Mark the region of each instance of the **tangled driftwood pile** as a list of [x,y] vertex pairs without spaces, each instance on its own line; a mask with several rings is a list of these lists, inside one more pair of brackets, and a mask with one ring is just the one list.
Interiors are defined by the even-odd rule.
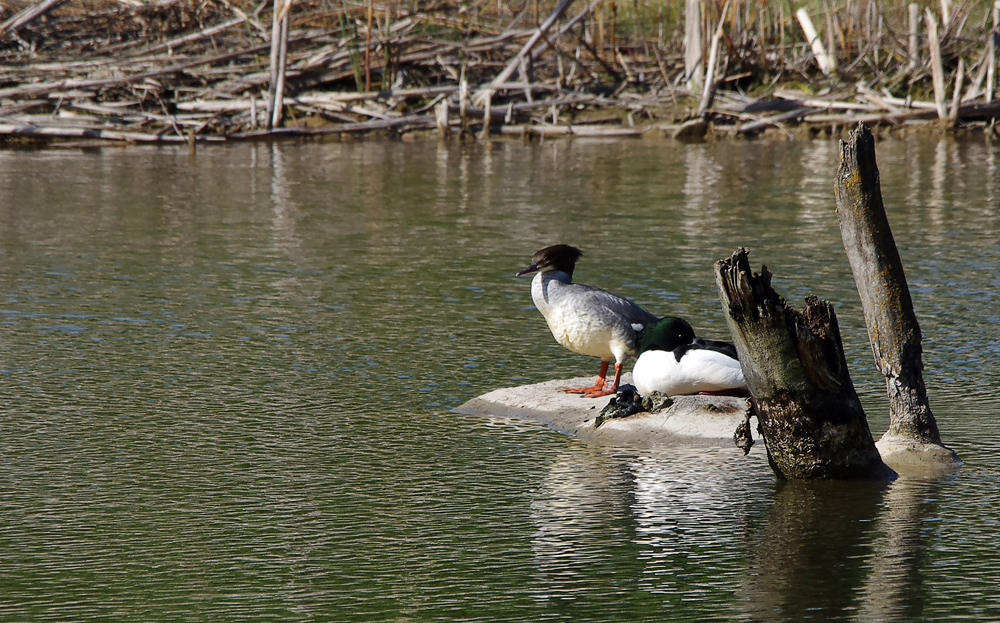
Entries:
[[909,11],[909,28],[890,28],[893,16],[872,0],[827,7],[825,42],[802,9],[793,17],[782,1],[773,6],[743,0],[704,5],[688,2],[688,17],[636,1],[628,12],[608,0],[421,2],[376,4],[371,0],[274,0],[255,5],[239,0],[90,1],[44,0],[0,16],[0,136],[10,138],[87,138],[142,142],[218,141],[288,135],[322,135],[377,131],[397,134],[426,129],[466,136],[488,133],[606,135],[640,136],[653,128],[701,134],[710,121],[717,131],[751,134],[767,128],[801,124],[827,129],[863,121],[896,125],[938,119],[990,128],[1000,108],[994,100],[997,8],[975,15],[971,4],[955,10],[944,0],[940,14]]

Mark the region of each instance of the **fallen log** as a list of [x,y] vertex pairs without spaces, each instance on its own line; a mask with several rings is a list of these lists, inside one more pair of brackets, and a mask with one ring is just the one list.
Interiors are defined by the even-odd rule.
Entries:
[[599,126],[598,125],[536,125],[514,126],[502,126],[499,133],[505,135],[513,135],[560,136],[599,137],[641,138],[644,133],[642,129],[636,128]]
[[149,54],[153,52],[166,49],[172,51],[183,45],[216,35],[232,27],[237,26],[249,20],[249,18],[244,14],[239,17],[217,25],[158,44],[142,50],[141,54]]
[[525,55],[529,54],[536,43],[542,38],[545,33],[562,15],[573,0],[561,0],[557,6],[524,45],[518,53],[493,80],[491,83],[481,88],[472,100],[478,105],[482,105],[486,98],[486,94],[498,84],[506,82],[517,69]]
[[427,129],[435,126],[435,115],[419,115],[415,116],[390,119],[378,119],[366,122],[348,123],[319,127],[289,127],[230,134],[227,138],[240,140],[287,136],[319,136],[333,134],[353,132],[363,132],[377,130]]
[[[86,128],[37,127],[28,125],[0,124],[0,136],[27,136],[39,138],[87,138],[100,139],[123,142],[146,143],[188,143],[190,139],[182,136],[172,136],[123,131]],[[197,135],[194,140],[201,142],[220,142],[225,140],[221,137]]]
[[741,133],[751,133],[773,125],[777,125],[781,122],[792,120],[798,121],[807,116],[820,112],[819,110],[807,107],[801,107],[793,110],[757,120],[742,125],[738,127],[737,131]]
[[772,468],[781,479],[892,479],[896,474],[883,463],[876,448],[862,407],[849,375],[833,305],[814,297],[807,298],[805,311],[800,312],[789,307],[770,286],[771,274],[764,266],[759,274],[751,273],[747,248],[740,248],[729,258],[715,262],[715,276],[728,325],[736,346]]
[[844,245],[859,293],[875,361],[885,378],[889,403],[890,425],[878,444],[884,455],[894,455],[892,462],[933,463],[950,469],[962,464],[954,452],[942,445],[937,424],[930,407],[922,374],[922,339],[902,265],[883,204],[875,155],[874,137],[864,123],[859,123],[847,140],[840,143],[841,162],[835,185],[837,212]]
[[69,1],[67,0],[44,0],[29,6],[0,25],[0,38],[9,32],[16,31],[30,24],[39,18]]

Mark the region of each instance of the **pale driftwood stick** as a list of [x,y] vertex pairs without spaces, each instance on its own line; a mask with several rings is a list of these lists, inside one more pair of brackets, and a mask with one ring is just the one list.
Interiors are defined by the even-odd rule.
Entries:
[[373,20],[373,0],[368,0],[367,7],[367,23],[365,49],[365,91],[371,91],[371,67],[370,63],[371,43],[371,36]]
[[234,6],[229,8],[239,17],[246,21],[256,29],[257,29],[262,36],[267,37],[267,29],[258,21],[250,17],[237,7]]
[[468,128],[468,118],[467,114],[468,104],[468,96],[469,88],[467,80],[464,77],[464,67],[463,69],[463,76],[460,81],[458,94],[459,96],[459,118],[461,130],[464,135]]
[[232,27],[244,23],[249,19],[244,14],[242,17],[211,27],[207,28],[195,33],[176,38],[170,41],[147,48],[140,51],[141,54],[147,54],[164,49],[174,49],[182,45],[215,35]]
[[1000,0],[995,1],[992,11],[993,30],[990,34],[988,48],[989,55],[988,60],[987,81],[986,102],[989,103],[993,101],[993,95],[995,91],[996,77],[996,60],[998,49],[1000,46]]
[[572,135],[583,137],[617,137],[640,138],[646,133],[642,128],[626,127],[608,127],[597,125],[570,125]]
[[908,101],[902,98],[895,97],[887,92],[883,92],[880,96],[875,94],[862,85],[858,87],[858,93],[862,94],[871,93],[890,105],[902,108],[906,108],[924,110],[930,110],[937,111],[937,103],[915,100]]
[[656,63],[656,64],[664,81],[664,84],[671,96],[671,100],[673,103],[673,94],[671,88],[671,80],[663,60],[659,49],[659,45],[652,46]]
[[808,14],[803,7],[796,11],[796,16],[810,45],[818,65],[824,75],[830,75],[834,69],[834,64],[830,56],[827,52]]
[[519,73],[526,101],[531,102],[533,101],[530,85],[529,72],[527,66],[527,59],[521,56],[519,66]]
[[256,139],[283,136],[315,136],[344,133],[406,128],[413,129],[426,129],[435,127],[435,115],[418,115],[404,118],[340,124],[320,127],[296,127],[230,134],[227,138],[238,140]]
[[[149,143],[185,143],[189,140],[183,136],[163,136],[152,134],[98,129],[80,128],[39,127],[28,125],[0,124],[0,135],[17,136],[31,136],[65,138],[89,138],[119,141]],[[198,136],[196,140],[203,141],[220,142],[225,139],[218,137]]]
[[[852,110],[873,111],[879,108],[871,104],[837,100],[831,100],[816,98],[801,98],[792,92],[778,90],[774,92],[774,96],[783,99],[793,101],[803,106],[821,109]],[[861,84],[857,88],[859,93],[872,92]]]
[[439,136],[442,140],[447,139],[449,132],[449,117],[448,119],[449,107],[447,101],[441,101],[434,108],[435,114],[434,116]]
[[[325,100],[321,98],[309,96],[298,96],[286,101],[291,104],[312,106],[327,111],[355,114],[380,119],[398,118],[403,116],[401,113],[386,114],[380,111],[353,105],[351,103],[331,101]],[[183,104],[177,106],[180,108]]]
[[[343,70],[342,67],[349,67],[350,62],[345,52],[342,61],[339,66],[333,67],[322,73],[317,75],[306,81],[300,81],[300,86],[304,88],[314,87],[326,83],[344,79],[354,76],[353,70],[349,68]],[[417,52],[403,55],[398,59],[400,64],[417,63],[424,61],[433,60],[440,56],[442,47],[443,48],[452,46],[433,46]]]
[[408,114],[415,115],[423,113],[429,110],[434,109],[436,105],[447,97],[445,94],[439,94],[433,98],[428,102],[417,108],[410,111]]
[[[295,97],[296,101],[314,105],[330,105],[387,99],[421,98],[433,96],[448,95],[458,92],[459,86],[437,86],[422,88],[391,90],[380,92],[354,93],[320,93],[312,95],[302,95]],[[183,110],[221,112],[247,110],[250,104],[247,99],[235,99],[233,100],[198,100],[178,103],[177,107]],[[521,85],[500,85],[507,88],[521,88]],[[362,114],[377,115],[371,111],[363,110]],[[544,85],[532,85],[539,90],[545,89]]]
[[[785,32],[784,27],[783,6],[779,3],[779,51],[780,49],[779,58],[779,70],[784,71],[786,63],[785,62]],[[789,8],[792,9],[793,7],[790,3]]]
[[530,52],[532,48],[566,10],[573,0],[561,0],[557,6],[549,16],[539,27],[518,53],[492,81],[485,87],[481,88],[474,98],[474,102],[478,105],[482,104],[487,89],[493,89],[495,84],[507,81],[520,65],[521,59]]
[[104,106],[82,101],[73,101],[62,104],[64,108],[80,110],[101,114],[107,117],[119,118],[128,121],[148,120],[167,123],[176,129],[176,125],[201,125],[207,115],[158,115],[139,110],[130,110],[116,109],[109,106]]
[[[561,26],[556,35],[557,39],[568,32],[578,23],[586,17],[602,0],[592,0],[585,9],[569,20]],[[542,33],[542,40],[531,52],[531,59],[536,59],[550,47],[552,47],[551,43],[547,37]]]
[[903,108],[899,107],[880,95],[872,91],[862,84],[857,85],[857,93],[862,97],[872,103],[880,109],[895,114],[902,114],[908,112]]
[[702,116],[710,106],[715,93],[715,74],[718,57],[719,48],[724,31],[724,26],[726,17],[730,2],[727,0],[722,10],[719,22],[712,40],[711,48],[705,76],[702,95],[696,112],[696,116]]
[[914,111],[869,113],[845,115],[825,114],[817,114],[809,117],[809,122],[815,124],[831,124],[841,126],[847,126],[862,122],[868,124],[886,124],[895,125],[908,120],[923,120],[936,118],[936,111],[915,110]]
[[480,136],[480,139],[485,141],[489,140],[492,120],[492,108],[491,104],[492,100],[492,93],[488,92],[486,98],[483,108],[483,125]]
[[702,30],[701,7],[701,0],[686,0],[684,22],[685,26],[684,43],[685,72],[684,77],[687,88],[694,93],[700,93],[704,76]]
[[10,105],[0,107],[0,118],[15,115],[31,109],[44,106],[48,106],[51,103],[47,100],[32,100]]
[[935,97],[935,103],[939,118],[945,118],[949,115],[945,105],[945,85],[940,46],[940,42],[938,36],[937,21],[928,8],[925,13],[925,20],[927,25],[928,35],[928,42],[930,50],[932,74],[932,78]]
[[[201,65],[209,65],[269,49],[270,43],[257,46],[233,52],[228,52],[213,56],[195,59],[172,65],[130,75],[104,79],[70,79],[32,84],[0,89],[0,99],[11,99],[56,91],[76,89],[98,89],[110,86],[131,84],[147,79],[180,72]],[[293,41],[307,40],[319,35],[308,33],[289,39]]]
[[875,447],[865,414],[850,377],[833,306],[813,296],[806,299],[806,309],[800,312],[789,307],[771,286],[771,274],[765,266],[758,275],[751,272],[747,249],[741,247],[729,258],[715,262],[715,275],[721,302],[749,389],[772,468],[780,477],[792,479],[891,479],[896,476],[882,461]]
[[[314,50],[308,52],[300,59],[291,65],[295,69],[304,70],[327,66],[339,60],[348,59],[350,52],[344,48],[351,37],[342,37],[335,43],[325,46],[318,51]],[[390,36],[392,42],[398,44],[408,43],[414,41],[414,37],[395,37],[397,33],[410,29],[417,24],[411,20],[401,20],[391,25],[389,33],[384,37],[376,31],[374,46],[384,45],[390,41]],[[439,48],[448,47],[461,48],[461,45],[450,42],[436,42]],[[466,48],[470,53],[472,50]]]
[[919,6],[916,2],[908,4],[909,20],[909,29],[908,52],[909,59],[908,64],[908,70],[912,71],[916,68],[919,61]]
[[0,38],[9,32],[14,32],[28,25],[40,17],[64,4],[70,0],[44,0],[26,8],[13,16],[0,25]]
[[951,105],[949,111],[948,117],[953,120],[957,119],[958,112],[961,101],[961,90],[964,78],[964,62],[959,58],[956,74]]
[[565,136],[600,137],[641,138],[644,133],[642,129],[621,127],[615,128],[610,128],[602,126],[584,125],[528,125],[526,126],[502,126],[500,130],[502,135],[534,135],[542,137],[547,136]]
[[533,83],[515,82],[497,84],[496,91],[502,91],[519,90],[523,91],[528,90],[535,92],[562,93],[562,89],[558,85],[541,83],[537,82]]
[[988,64],[986,56],[989,52],[988,46],[984,52],[984,56],[980,59],[979,68],[974,79],[966,91],[965,95],[961,97],[961,102],[963,103],[975,100],[979,95],[984,80],[988,69]]
[[833,17],[829,3],[825,2],[827,29],[827,44],[826,49],[831,73],[836,73],[837,67],[837,59],[834,35]]
[[273,6],[269,77],[268,101],[266,112],[266,129],[271,129],[281,124],[283,113],[283,95],[287,61],[288,27],[288,13],[292,0],[274,0]]
[[782,113],[747,123],[738,127],[737,131],[741,133],[749,133],[754,132],[768,126],[777,125],[781,122],[803,118],[809,115],[820,112],[820,110],[804,106],[788,112]]
[[279,76],[279,67],[281,52],[282,33],[284,29],[282,11],[286,3],[285,0],[273,0],[272,11],[272,26],[270,48],[269,80],[268,97],[266,108],[266,129],[270,130],[274,126],[274,122]]
[[841,162],[835,184],[837,212],[844,244],[859,293],[876,364],[886,379],[890,416],[889,428],[878,444],[895,443],[918,450],[915,456],[930,458],[936,456],[944,466],[957,466],[960,462],[955,454],[942,445],[936,421],[930,409],[923,378],[921,335],[900,258],[883,205],[876,162],[874,137],[864,124],[859,124],[847,140],[840,143]]
[[[598,106],[612,104],[607,100],[593,96],[585,96],[581,95],[562,98],[535,100],[531,103],[524,102],[515,104],[511,101],[505,106],[490,106],[490,116],[502,118],[507,125],[513,123],[514,112],[523,112],[543,108],[571,106],[581,104]],[[485,107],[468,107],[466,111],[470,117],[481,117],[485,115]],[[460,107],[453,105],[448,107],[450,112],[458,112]],[[521,132],[520,126],[518,126],[517,133]]]
[[277,127],[281,125],[283,120],[284,104],[284,91],[286,76],[289,21],[288,12],[291,4],[291,0],[286,0],[281,19],[279,52],[277,82],[276,86],[271,123],[271,127]]

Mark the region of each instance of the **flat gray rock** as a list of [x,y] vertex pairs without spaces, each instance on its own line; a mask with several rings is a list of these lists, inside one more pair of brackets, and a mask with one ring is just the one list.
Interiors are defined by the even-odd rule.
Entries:
[[[623,418],[608,419],[599,427],[595,428],[595,419],[610,401],[611,397],[585,398],[580,395],[564,393],[561,388],[569,386],[582,386],[592,384],[593,376],[559,380],[495,390],[468,401],[454,410],[461,413],[536,419],[561,432],[585,439],[621,446],[644,446],[673,443],[716,445],[732,444],[735,431],[744,420],[749,401],[743,398],[720,396],[675,396],[670,407],[655,413],[642,412]],[[630,375],[625,374],[622,383],[631,383]]]

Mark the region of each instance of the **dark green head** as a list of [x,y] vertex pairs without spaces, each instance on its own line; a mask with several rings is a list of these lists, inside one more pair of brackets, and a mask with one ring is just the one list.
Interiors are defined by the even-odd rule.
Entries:
[[681,346],[689,344],[695,339],[695,332],[689,323],[681,318],[673,317],[664,317],[655,322],[645,326],[639,333],[637,338],[639,355],[648,350],[657,350],[672,351]]

